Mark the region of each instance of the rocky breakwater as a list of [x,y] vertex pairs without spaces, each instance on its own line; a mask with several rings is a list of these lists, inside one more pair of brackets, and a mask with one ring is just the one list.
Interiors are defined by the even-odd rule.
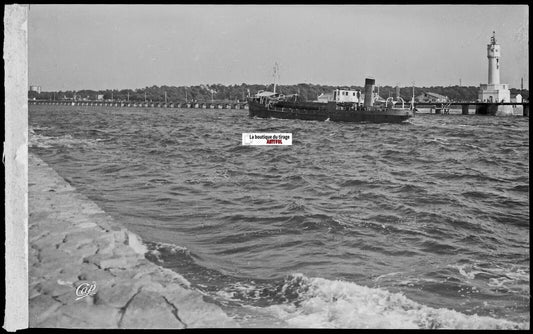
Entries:
[[160,267],[145,259],[145,248],[137,236],[119,225],[93,202],[78,192],[43,161],[34,155],[29,154],[29,215],[28,219],[29,295],[29,327],[96,328],[187,328],[210,327],[239,327],[216,305],[205,301],[201,292],[190,289],[188,281],[173,271]]

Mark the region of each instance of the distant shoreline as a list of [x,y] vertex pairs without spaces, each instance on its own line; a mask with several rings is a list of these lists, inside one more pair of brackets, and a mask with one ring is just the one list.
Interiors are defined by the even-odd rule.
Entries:
[[[44,100],[110,100],[136,102],[166,102],[219,101],[245,101],[248,96],[253,95],[261,90],[272,90],[273,85],[244,84],[227,86],[218,84],[212,85],[182,86],[156,86],[134,89],[107,89],[93,90],[85,89],[81,90],[53,91],[37,91],[28,91],[28,97]],[[413,89],[415,97],[428,92],[435,93],[446,97],[450,100],[459,101],[474,101],[478,99],[479,87],[473,86],[442,86],[420,87],[415,86],[399,87],[400,96],[408,102],[413,96]],[[304,100],[311,101],[316,100],[319,95],[328,94],[338,87],[347,87],[341,86],[306,84],[301,83],[294,85],[277,85],[277,91],[286,94],[299,94]],[[395,96],[397,88],[392,86],[380,86],[378,81],[375,92],[383,98]],[[525,89],[510,88],[511,96],[521,95],[523,99],[529,99],[529,90]],[[363,86],[354,85],[348,88],[362,90]]]

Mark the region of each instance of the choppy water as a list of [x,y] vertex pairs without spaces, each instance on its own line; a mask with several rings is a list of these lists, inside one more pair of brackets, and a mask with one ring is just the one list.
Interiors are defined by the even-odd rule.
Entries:
[[[149,247],[148,259],[175,270],[244,326],[442,328],[529,328],[530,297],[529,216],[529,118],[519,117],[492,117],[452,115],[418,115],[407,124],[361,124],[249,118],[244,110],[204,110],[29,106],[30,152],[36,153],[68,181],[128,228],[140,235]],[[242,132],[292,132],[293,146],[241,146]]]

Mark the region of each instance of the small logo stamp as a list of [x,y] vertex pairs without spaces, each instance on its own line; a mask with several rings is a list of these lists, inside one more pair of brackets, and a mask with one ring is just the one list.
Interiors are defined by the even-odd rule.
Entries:
[[76,300],[78,300],[88,296],[96,294],[96,283],[93,281],[92,283],[86,282],[81,283],[76,289],[76,296],[77,296]]

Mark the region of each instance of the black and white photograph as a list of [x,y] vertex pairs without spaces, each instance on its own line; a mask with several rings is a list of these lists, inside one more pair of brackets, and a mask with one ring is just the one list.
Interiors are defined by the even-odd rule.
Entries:
[[[119,5],[61,4],[5,5],[5,32],[18,31],[25,38],[26,75],[11,75],[9,61],[5,66],[6,80],[24,76],[23,85],[6,87],[6,100],[15,89],[23,96],[21,104],[6,104],[6,114],[21,116],[28,128],[13,130],[26,144],[5,151],[6,169],[25,176],[26,202],[6,201],[6,206],[19,202],[28,211],[18,220],[6,219],[7,226],[17,225],[19,233],[10,232],[27,251],[7,253],[6,261],[25,257],[27,279],[13,282],[28,288],[14,299],[26,306],[24,328],[113,329],[260,328],[419,329],[530,329],[529,93],[529,6],[525,4],[416,5],[234,4]],[[9,13],[22,9],[28,19],[8,26]],[[14,43],[4,42],[4,58],[17,60],[10,50]]]

